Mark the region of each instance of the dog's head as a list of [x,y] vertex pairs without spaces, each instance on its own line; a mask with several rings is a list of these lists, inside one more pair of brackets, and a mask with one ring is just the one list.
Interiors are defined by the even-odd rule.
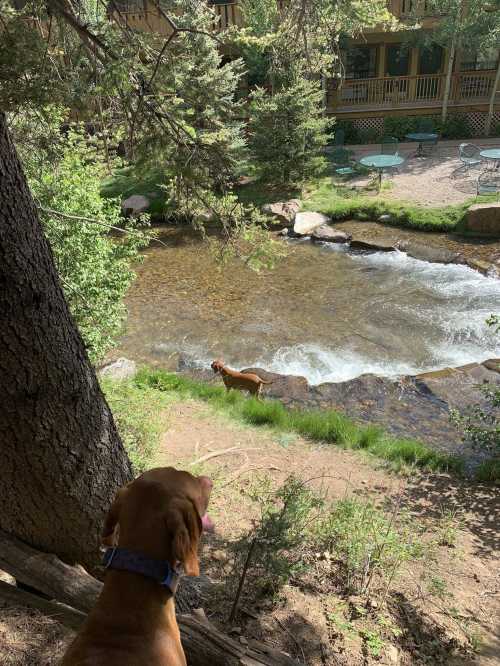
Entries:
[[220,359],[216,359],[211,363],[211,367],[214,372],[215,373],[219,372],[223,369],[224,365],[224,362]]
[[212,481],[206,476],[196,477],[187,472],[169,468],[157,468],[148,471],[119,490],[106,518],[102,534],[103,543],[109,546],[116,545],[143,553],[151,558],[167,560],[173,568],[182,563],[186,575],[199,576],[198,546],[203,529],[210,530],[214,526],[206,514],[212,487]]

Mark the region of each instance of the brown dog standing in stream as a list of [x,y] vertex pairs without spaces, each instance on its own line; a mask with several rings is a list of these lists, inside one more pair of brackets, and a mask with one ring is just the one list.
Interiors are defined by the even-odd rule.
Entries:
[[252,373],[244,373],[233,370],[224,365],[223,360],[214,360],[211,365],[213,371],[220,374],[222,378],[227,390],[233,389],[245,390],[260,399],[262,388],[263,385],[272,383],[273,382],[264,380],[256,374]]

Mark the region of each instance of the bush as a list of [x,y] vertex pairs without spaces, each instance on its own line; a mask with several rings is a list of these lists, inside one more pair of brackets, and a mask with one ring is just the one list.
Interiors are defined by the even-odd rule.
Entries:
[[151,466],[159,443],[160,436],[165,424],[161,414],[162,409],[173,399],[157,389],[138,384],[133,380],[118,381],[104,378],[101,382],[101,387],[111,408],[119,433],[133,466],[134,472],[140,474]]
[[425,119],[433,122],[435,131],[443,138],[448,139],[466,139],[472,136],[471,129],[465,114],[449,114],[444,124],[439,116],[388,116],[384,118],[384,135],[393,136],[397,138],[401,141],[405,139],[406,134],[416,132],[420,121]]
[[[135,276],[130,264],[139,259],[139,249],[148,244],[149,236],[138,228],[138,222],[122,220],[119,200],[101,197],[100,189],[106,168],[95,141],[87,136],[79,126],[70,127],[65,136],[59,130],[60,117],[55,113],[49,120],[47,132],[51,132],[51,141],[47,143],[36,133],[44,130],[37,115],[35,120],[21,115],[16,118],[15,136],[19,136],[18,146],[31,190],[40,208],[40,217],[46,234],[50,242],[67,301],[93,362],[99,361],[113,345],[122,328],[126,313],[123,297]],[[119,238],[110,236],[110,226],[125,228],[130,232]],[[24,129],[25,135],[31,133],[33,141],[24,143],[21,133]],[[41,126],[32,127],[38,122]]]

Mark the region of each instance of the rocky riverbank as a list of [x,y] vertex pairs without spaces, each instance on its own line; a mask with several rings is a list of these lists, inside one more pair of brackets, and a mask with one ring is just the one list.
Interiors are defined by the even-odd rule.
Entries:
[[[480,403],[483,397],[476,387],[484,382],[500,384],[500,359],[493,359],[480,363],[473,363],[457,368],[446,368],[438,371],[412,376],[405,376],[396,380],[368,374],[341,383],[325,383],[313,386],[303,377],[272,373],[260,368],[248,368],[244,370],[256,373],[271,384],[264,387],[264,397],[277,399],[290,408],[337,409],[358,421],[379,425],[392,434],[420,440],[440,450],[477,460],[480,452],[470,450],[461,442],[459,434],[450,421],[450,409],[464,409],[473,403]],[[219,381],[209,369],[193,368],[185,357],[180,356],[178,370],[196,378],[212,382]]]

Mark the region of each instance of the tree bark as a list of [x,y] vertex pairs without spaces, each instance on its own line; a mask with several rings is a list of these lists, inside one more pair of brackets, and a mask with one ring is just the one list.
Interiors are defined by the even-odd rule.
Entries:
[[0,113],[0,382],[2,388],[2,405],[0,411],[0,439],[2,462],[0,478],[0,528],[41,550],[57,554],[66,561],[95,565],[98,550],[100,525],[117,489],[132,478],[131,467],[80,336],[66,303],[48,242],[45,237],[15,149],[9,136],[4,113]]
[[494,106],[495,102],[496,94],[500,81],[500,56],[499,58],[496,73],[491,93],[489,104],[488,113],[485,125],[485,133],[488,137],[491,131],[491,126],[494,110]]
[[446,121],[448,109],[448,105],[450,96],[452,79],[453,68],[455,60],[456,51],[456,47],[454,42],[451,43],[450,49],[447,72],[446,71],[445,87],[443,97],[441,119],[443,123]]

